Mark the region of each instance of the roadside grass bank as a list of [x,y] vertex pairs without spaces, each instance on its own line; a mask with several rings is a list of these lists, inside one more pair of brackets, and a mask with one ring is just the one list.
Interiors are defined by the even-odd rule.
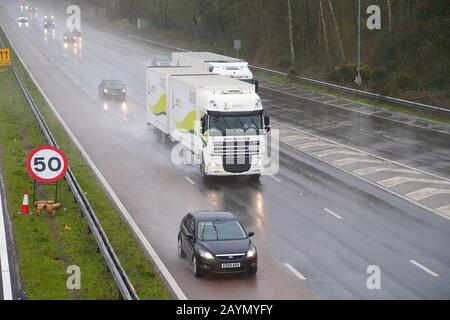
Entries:
[[[61,188],[61,200],[65,209],[50,218],[45,215],[28,217],[14,214],[20,210],[24,186],[31,189],[32,181],[26,171],[25,164],[27,153],[35,147],[46,143],[38,125],[18,86],[13,72],[0,73],[0,142],[9,212],[11,213],[16,231],[20,271],[24,287],[30,299],[118,299],[119,293],[93,238],[89,233],[88,226],[81,214],[64,179]],[[171,299],[170,294],[156,273],[151,263],[133,235],[126,222],[122,220],[120,212],[115,207],[101,184],[46,102],[16,55],[12,51],[12,57],[21,76],[61,148],[67,154],[71,168],[84,191],[127,274],[141,299]],[[81,290],[75,294],[66,288],[67,273],[66,267],[73,264],[81,267]],[[70,226],[72,231],[64,231],[64,225]],[[0,36],[6,44],[6,38],[1,30]]]
[[264,78],[281,83],[288,84],[302,89],[313,90],[332,95],[357,102],[364,103],[372,106],[406,114],[438,122],[450,124],[450,116],[413,108],[399,105],[375,99],[360,97],[335,90],[317,85],[306,83],[296,80],[292,80],[286,77],[281,76],[262,71],[253,71],[257,77]]

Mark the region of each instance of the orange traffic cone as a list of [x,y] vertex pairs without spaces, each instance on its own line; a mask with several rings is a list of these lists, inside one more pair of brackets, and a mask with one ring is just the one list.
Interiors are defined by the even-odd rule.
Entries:
[[29,199],[28,194],[28,190],[25,190],[24,193],[23,202],[21,207],[21,211],[20,213],[25,215],[29,215],[30,213]]

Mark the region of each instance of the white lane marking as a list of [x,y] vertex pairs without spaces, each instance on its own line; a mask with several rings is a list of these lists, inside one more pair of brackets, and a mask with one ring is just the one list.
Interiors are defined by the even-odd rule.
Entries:
[[325,211],[336,218],[340,220],[344,219],[343,218],[337,214],[335,213],[331,210],[327,208],[324,208],[324,212]]
[[398,176],[390,178],[380,181],[376,182],[385,187],[390,188],[406,182],[413,182],[428,183],[439,184],[450,185],[450,182],[446,181],[437,180],[429,179],[420,179],[408,177],[402,177]]
[[450,204],[446,205],[445,205],[436,209],[436,210],[441,212],[450,216]]
[[180,300],[187,300],[186,296],[177,283],[159,256],[156,252],[131,216],[126,208],[93,161],[68,126],[36,80],[28,67],[25,63],[13,44],[11,40],[10,41],[11,46],[24,67],[27,71],[36,86],[45,99],[48,104],[51,108],[55,115],[62,125],[71,139],[78,148],[111,197],[121,213],[134,232],[136,236],[142,244],[145,249],[150,256],[171,288],[176,296]]
[[406,194],[406,196],[416,201],[419,201],[432,196],[439,194],[450,194],[450,189],[427,188],[422,188]]
[[[283,94],[292,96],[297,98],[304,99],[319,103],[330,106],[339,108],[350,111],[355,112],[369,116],[375,117],[399,123],[406,125],[417,127],[423,129],[446,134],[450,134],[449,132],[445,131],[422,126],[385,117],[373,114],[373,113],[363,111],[352,108],[348,108],[343,105],[337,105],[329,104],[312,99],[311,98],[282,91],[271,88],[265,87],[261,88],[269,90]],[[357,102],[349,102],[350,105],[353,104],[359,105],[371,108],[375,108],[383,110],[383,108],[371,106],[371,105],[362,104]]]
[[279,183],[281,183],[281,180],[275,176],[269,175],[269,177]]
[[337,142],[331,140],[305,131],[291,126],[287,124],[282,124],[273,120],[272,123],[279,125],[279,126],[287,128],[291,130],[299,132],[304,135],[309,135],[307,136],[315,137],[328,142],[333,145],[340,146],[347,149],[362,153],[369,156],[379,159],[385,162],[387,162],[406,168],[431,176],[435,177],[439,179],[445,180],[450,182],[450,179],[431,173],[400,163],[396,161],[390,160],[365,151],[360,150],[350,146],[345,145],[341,143]]
[[289,142],[297,140],[304,140],[315,141],[319,140],[317,138],[301,136],[297,135],[292,135],[288,136],[282,137],[279,139],[285,142]]
[[324,150],[323,151],[317,152],[313,152],[316,156],[321,157],[326,157],[331,155],[340,154],[351,155],[364,156],[364,154],[352,151],[342,150],[340,150],[336,148],[332,149]]
[[413,170],[408,169],[404,169],[381,167],[368,167],[366,168],[356,170],[352,171],[356,174],[361,175],[369,175],[374,173],[383,172],[389,172],[404,173],[421,174]]
[[[423,209],[430,212],[438,215],[450,221],[450,216],[442,213],[433,208],[426,206],[403,195],[397,192],[394,192],[388,188],[386,188],[383,186],[362,176],[356,174],[351,171],[334,165],[329,162],[325,161],[311,153],[303,152],[319,160],[328,165],[331,165],[345,173],[349,174],[356,178],[360,179],[369,184],[375,187],[379,188],[404,200],[410,202]],[[280,127],[284,127],[288,129],[319,138],[342,147],[359,152],[361,152],[365,154],[389,163],[413,170],[420,173],[448,181],[450,182],[450,179],[439,176],[435,174],[429,173],[395,161],[391,160],[363,151],[357,149],[337,142],[332,141],[326,138],[320,137],[314,134],[308,133],[305,131],[291,126],[286,124],[282,124],[273,120],[272,119],[272,124],[275,124]]]
[[299,278],[302,280],[306,280],[306,278],[299,272],[293,267],[288,263],[284,263],[285,266]]
[[296,147],[300,149],[305,149],[309,148],[325,146],[327,147],[331,147],[335,146],[329,143],[323,142],[309,142],[311,143],[307,143],[297,144]]
[[3,288],[3,300],[13,300],[12,293],[11,279],[10,274],[8,254],[6,238],[6,232],[4,220],[3,205],[2,195],[0,192],[0,257],[1,273]]
[[195,185],[196,183],[190,178],[186,176],[185,178],[190,184]]
[[434,277],[439,277],[439,275],[423,265],[416,261],[412,259],[408,261],[413,264],[419,268],[426,272]]
[[341,159],[333,161],[332,163],[338,166],[342,166],[351,164],[360,163],[376,163],[380,164],[384,162],[381,162],[383,161],[370,159],[356,158],[344,158],[346,159]]

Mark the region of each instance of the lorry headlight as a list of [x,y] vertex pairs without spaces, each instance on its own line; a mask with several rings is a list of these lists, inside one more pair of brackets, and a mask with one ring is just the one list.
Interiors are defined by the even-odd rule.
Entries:
[[214,257],[210,252],[202,250],[203,249],[199,249],[199,255],[203,258],[207,259],[208,260],[213,260],[214,258]]
[[252,243],[251,246],[248,251],[246,255],[247,258],[251,258],[255,256],[256,254],[256,249],[254,245]]
[[262,104],[260,99],[257,99],[255,103],[255,108],[259,108],[263,105]]

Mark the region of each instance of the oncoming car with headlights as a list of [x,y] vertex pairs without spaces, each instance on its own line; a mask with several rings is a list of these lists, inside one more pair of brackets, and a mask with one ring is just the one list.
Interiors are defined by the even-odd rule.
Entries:
[[250,239],[254,234],[253,232],[247,233],[245,229],[237,218],[232,213],[224,212],[196,211],[187,214],[182,220],[178,235],[178,255],[182,257],[186,256],[192,264],[192,269],[194,276],[199,277],[205,272],[214,273],[248,273],[248,275],[254,275],[257,271],[257,253],[256,248]]
[[100,83],[99,88],[99,98],[103,100],[110,99],[115,99],[120,100],[124,102],[126,101],[126,93],[127,95],[126,85],[120,80],[104,80]]

